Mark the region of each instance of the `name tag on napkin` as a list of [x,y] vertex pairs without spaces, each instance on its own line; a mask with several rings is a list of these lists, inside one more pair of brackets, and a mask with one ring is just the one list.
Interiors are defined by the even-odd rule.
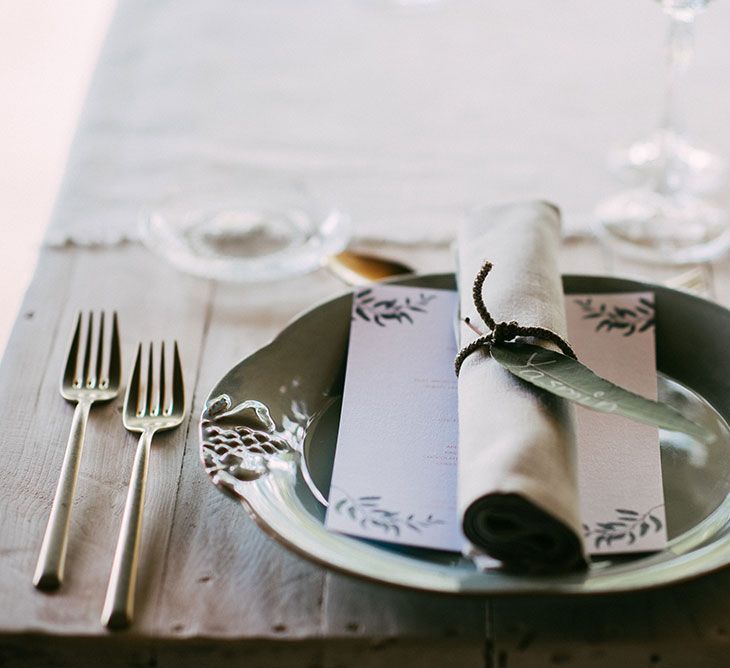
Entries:
[[[385,285],[380,285],[355,292],[341,419],[326,520],[328,529],[364,538],[460,552],[464,543],[456,505],[458,440],[456,379],[453,364],[457,349],[453,331],[458,301],[457,292]],[[618,416],[602,414],[577,406],[578,478],[586,549],[590,554],[637,552],[662,549],[666,539],[658,429]],[[565,296],[569,338],[580,360],[598,374],[648,398],[657,398],[652,293]]]

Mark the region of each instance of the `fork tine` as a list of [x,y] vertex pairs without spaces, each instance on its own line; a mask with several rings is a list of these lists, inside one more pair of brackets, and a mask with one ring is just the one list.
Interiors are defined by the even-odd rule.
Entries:
[[137,402],[137,415],[140,417],[147,415],[147,404],[149,393],[149,378],[147,377],[143,382],[141,374],[142,361],[141,360],[141,348],[140,351],[140,370],[138,378],[139,398]]
[[104,350],[105,312],[101,310],[99,325],[96,365],[96,383],[97,387],[106,385],[102,380]]
[[153,364],[154,354],[152,341],[149,345],[148,366],[146,389],[146,393],[148,408],[148,415],[155,415],[156,401],[157,397],[154,385]]
[[83,386],[92,387],[93,379],[91,375],[91,360],[93,325],[93,311],[89,311],[88,320],[86,342],[86,347],[84,352],[83,371],[80,379]]
[[108,379],[110,387],[118,387],[121,377],[121,363],[120,342],[117,313],[113,311],[111,343]]
[[76,323],[72,340],[69,349],[64,374],[64,380],[66,383],[73,384],[76,380],[76,373],[81,330],[82,312],[79,312],[76,319]]
[[142,346],[140,342],[138,346],[133,369],[127,388],[127,393],[125,401],[125,413],[128,415],[133,408],[135,415],[139,414],[139,392],[141,369],[141,360]]
[[185,409],[185,396],[182,369],[177,341],[174,341],[174,348],[173,372],[172,387],[172,400],[170,408],[170,413],[183,414]]
[[165,344],[162,340],[160,350],[159,384],[158,402],[157,407],[158,415],[166,414],[165,405]]

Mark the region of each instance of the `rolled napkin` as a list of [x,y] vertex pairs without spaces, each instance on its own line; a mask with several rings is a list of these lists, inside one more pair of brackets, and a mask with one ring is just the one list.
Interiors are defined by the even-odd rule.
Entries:
[[[458,501],[465,536],[475,549],[501,561],[507,570],[537,573],[556,573],[580,569],[586,565],[580,534],[581,528],[575,467],[575,444],[572,408],[566,402],[517,378],[491,358],[487,349],[482,346],[466,357],[460,369],[458,381],[459,454]],[[558,209],[548,203],[536,201],[483,209],[464,222],[459,234],[460,343],[462,347],[479,337],[463,320],[464,316],[489,333],[475,308],[472,293],[474,280],[486,260],[494,265],[483,287],[484,303],[496,321],[517,321],[520,325],[545,327],[564,338],[566,326],[561,279],[557,263],[560,238],[560,215]]]

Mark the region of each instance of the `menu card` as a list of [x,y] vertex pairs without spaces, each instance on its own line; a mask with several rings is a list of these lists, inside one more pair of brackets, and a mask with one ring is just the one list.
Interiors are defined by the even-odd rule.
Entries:
[[456,505],[458,427],[456,385],[453,364],[456,348],[453,323],[458,305],[457,292],[407,288],[395,286],[376,286],[355,293],[341,417],[326,523],[327,528],[354,535],[411,545],[458,551],[462,540]]
[[[577,405],[576,420],[578,483],[586,549],[590,553],[616,553],[662,549],[667,541],[658,429],[621,416],[599,413]],[[569,337],[580,361],[601,376],[649,399],[657,399],[657,389],[654,326],[654,297],[652,293],[569,295],[565,300]]]
[[[456,504],[458,440],[456,379],[453,364],[457,349],[455,331],[458,303],[457,292],[387,285],[358,289],[353,298],[352,321],[339,433],[326,519],[326,528],[351,535],[407,545],[461,552],[464,543]],[[590,554],[660,550],[667,541],[657,429],[622,418],[577,407],[578,477],[586,549]],[[656,398],[653,295],[649,293],[565,296],[569,338],[580,360],[603,377],[650,398]]]

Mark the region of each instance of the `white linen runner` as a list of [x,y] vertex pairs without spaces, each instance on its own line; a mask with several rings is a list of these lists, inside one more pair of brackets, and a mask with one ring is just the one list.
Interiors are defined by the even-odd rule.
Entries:
[[[536,197],[558,202],[570,231],[584,231],[595,202],[618,187],[604,172],[608,148],[649,133],[660,113],[664,19],[656,2],[629,0],[605,2],[525,0],[498,3],[481,0],[445,0],[429,9],[404,9],[389,0],[272,0],[261,2],[177,0],[123,0],[114,20],[87,101],[47,243],[109,244],[137,239],[139,218],[177,186],[231,166],[257,177],[278,178],[285,188],[309,188],[351,214],[356,237],[385,241],[441,243],[452,239],[465,209],[476,205]],[[718,149],[730,150],[730,97],[718,94],[730,86],[725,38],[730,20],[728,3],[713,3],[698,23],[699,60],[691,78],[695,100],[690,126],[698,127]]]

